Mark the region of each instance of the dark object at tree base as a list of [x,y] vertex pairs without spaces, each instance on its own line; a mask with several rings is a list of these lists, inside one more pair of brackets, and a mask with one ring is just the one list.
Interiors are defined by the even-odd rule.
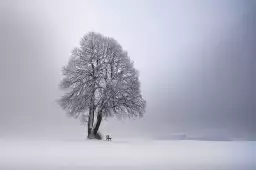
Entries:
[[98,131],[96,134],[92,133],[90,135],[89,134],[87,138],[89,139],[93,139],[102,140],[102,136]]
[[99,133],[98,132],[95,136],[94,134],[95,138],[95,139],[102,140],[102,135]]
[[107,141],[111,141],[112,138],[108,135],[106,135],[106,139]]

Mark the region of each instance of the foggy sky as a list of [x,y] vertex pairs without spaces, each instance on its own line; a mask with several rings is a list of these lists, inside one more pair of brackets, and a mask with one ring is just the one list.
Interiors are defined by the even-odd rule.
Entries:
[[50,0],[40,1],[26,0],[22,1],[2,0],[0,4],[0,74],[1,78],[0,97],[0,137],[17,138],[64,139],[84,139],[85,130],[78,120],[67,117],[64,111],[56,104],[56,100],[64,93],[57,88],[62,77],[61,69],[68,61],[72,48],[78,45],[81,37],[89,31],[94,31],[114,38],[127,50],[130,57],[135,63],[135,67],[140,71],[140,76],[142,93],[147,102],[146,112],[144,118],[137,120],[126,120],[120,121],[114,118],[104,121],[100,131],[119,136],[144,136],[157,137],[177,133],[184,133],[189,136],[200,137],[217,137],[231,139],[256,139],[256,31],[256,1],[239,0],[213,1],[114,1],[92,1],[76,0],[54,1]]

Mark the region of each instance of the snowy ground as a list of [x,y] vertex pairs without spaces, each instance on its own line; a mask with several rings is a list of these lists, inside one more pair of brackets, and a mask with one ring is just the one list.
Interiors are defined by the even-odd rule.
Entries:
[[176,141],[128,140],[122,140],[109,142],[105,141],[20,141],[16,141],[0,140],[0,169],[3,170],[87,170],[96,170],[101,169],[110,170],[159,170],[163,169],[178,170],[256,170],[256,142],[232,141],[226,142],[194,141],[185,140],[183,141]]

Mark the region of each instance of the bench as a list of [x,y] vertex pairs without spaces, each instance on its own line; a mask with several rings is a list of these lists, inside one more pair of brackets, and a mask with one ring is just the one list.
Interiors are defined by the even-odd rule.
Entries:
[[111,141],[112,138],[108,135],[106,135],[106,139],[107,141]]

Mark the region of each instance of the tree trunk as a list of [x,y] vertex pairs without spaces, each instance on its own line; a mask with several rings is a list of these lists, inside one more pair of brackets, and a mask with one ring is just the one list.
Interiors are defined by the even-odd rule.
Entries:
[[91,107],[89,111],[88,126],[88,138],[91,139],[93,138],[93,130],[94,116],[94,111],[92,107]]
[[102,114],[100,111],[97,116],[97,121],[93,132],[96,137],[97,134],[102,120]]

